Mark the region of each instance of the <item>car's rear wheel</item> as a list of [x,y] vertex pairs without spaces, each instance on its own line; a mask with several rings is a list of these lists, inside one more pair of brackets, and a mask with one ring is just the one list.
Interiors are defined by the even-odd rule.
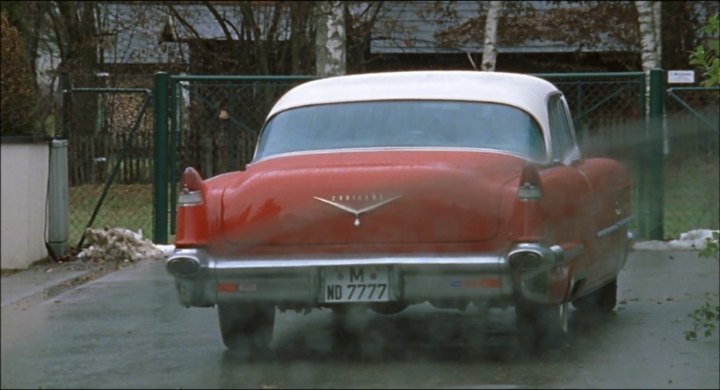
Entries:
[[233,353],[248,357],[255,354],[267,352],[273,333],[275,317],[275,305],[235,304],[218,304],[218,317],[223,341],[226,347]]
[[551,305],[534,304],[525,302],[521,302],[515,306],[519,341],[522,346],[530,350],[534,350],[561,345],[565,341],[568,330],[568,312],[569,306],[567,303]]
[[613,281],[586,296],[579,298],[573,301],[573,306],[580,311],[585,312],[592,312],[605,314],[613,311],[617,303],[617,279],[614,279]]

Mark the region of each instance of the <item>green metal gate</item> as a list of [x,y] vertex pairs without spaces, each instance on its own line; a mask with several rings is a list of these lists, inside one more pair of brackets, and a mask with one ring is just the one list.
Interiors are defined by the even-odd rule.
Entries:
[[664,180],[667,184],[664,199],[665,230],[670,237],[677,237],[680,233],[699,228],[717,230],[720,224],[720,111],[720,87],[674,87],[667,89],[664,156],[667,161]]
[[[168,230],[174,234],[175,206],[178,178],[184,166],[194,166],[206,177],[241,168],[252,158],[257,136],[267,113],[278,98],[289,89],[299,84],[317,78],[310,76],[172,76],[159,72],[156,76],[156,104],[159,114],[156,120],[156,139],[157,154],[155,202],[155,242],[167,242]],[[612,73],[537,74],[558,86],[565,94],[572,112],[585,156],[606,156],[620,159],[633,169],[636,181],[634,201],[637,216],[633,226],[641,238],[663,239],[663,190],[662,121],[664,86],[664,71],[652,71],[650,85],[650,116],[646,115],[646,78],[643,72]]]
[[[151,211],[153,206],[150,170],[154,153],[149,138],[153,129],[145,121],[152,116],[152,90],[148,88],[70,87],[69,75],[62,77],[66,86],[63,90],[62,132],[58,136],[68,140],[70,192],[70,210],[69,215],[70,245],[79,249],[84,245],[86,228],[97,227],[123,227],[137,232],[141,231],[146,236],[152,234],[153,223]],[[74,84],[97,85],[97,78],[93,75],[86,78],[75,76]],[[83,102],[93,102],[93,112],[84,106]],[[114,109],[119,106],[123,107],[122,116]],[[90,124],[86,123],[89,118],[93,119]],[[138,206],[131,210],[127,209],[132,206]]]

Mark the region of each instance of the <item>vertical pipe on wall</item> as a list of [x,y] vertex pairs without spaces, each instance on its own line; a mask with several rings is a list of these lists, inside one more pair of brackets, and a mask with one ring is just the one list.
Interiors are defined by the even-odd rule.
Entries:
[[56,139],[51,141],[50,154],[48,204],[48,245],[54,257],[60,257],[66,255],[68,251],[69,231],[69,199],[68,176],[68,158],[67,151],[68,141]]

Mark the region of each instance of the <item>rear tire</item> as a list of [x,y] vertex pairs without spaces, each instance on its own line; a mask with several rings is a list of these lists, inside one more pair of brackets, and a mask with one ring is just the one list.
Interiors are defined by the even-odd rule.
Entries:
[[218,316],[221,333],[224,344],[233,354],[248,357],[268,352],[270,342],[272,338],[275,319],[275,305],[233,304],[218,304]]
[[556,347],[564,343],[568,330],[568,312],[569,306],[567,303],[551,305],[545,305],[526,303],[518,303],[515,308],[518,333],[518,339],[522,347],[532,351],[536,351],[540,349]]
[[614,309],[617,303],[617,279],[614,280],[597,290],[585,296],[573,301],[573,306],[581,312],[591,312],[603,314],[611,313]]

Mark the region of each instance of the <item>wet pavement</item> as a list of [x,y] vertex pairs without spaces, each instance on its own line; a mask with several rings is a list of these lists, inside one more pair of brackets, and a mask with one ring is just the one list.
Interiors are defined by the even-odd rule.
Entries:
[[[2,278],[2,388],[534,388],[720,388],[720,358],[718,332],[691,342],[684,339],[684,331],[693,328],[688,314],[708,300],[717,303],[720,284],[718,260],[700,259],[694,251],[633,251],[619,281],[619,303],[615,314],[601,321],[571,314],[570,335],[564,346],[531,354],[517,345],[513,310],[492,310],[486,318],[472,308],[464,312],[436,309],[428,305],[416,305],[397,315],[385,316],[367,313],[362,333],[340,345],[331,340],[331,313],[326,310],[315,310],[308,315],[289,312],[278,313],[271,355],[248,361],[237,359],[226,353],[220,339],[215,308],[182,308],[177,302],[171,278],[165,273],[162,260],[145,261],[111,273],[86,276],[65,274],[70,284],[60,276],[52,283],[28,271]],[[23,278],[34,281],[24,291],[21,287]]]

